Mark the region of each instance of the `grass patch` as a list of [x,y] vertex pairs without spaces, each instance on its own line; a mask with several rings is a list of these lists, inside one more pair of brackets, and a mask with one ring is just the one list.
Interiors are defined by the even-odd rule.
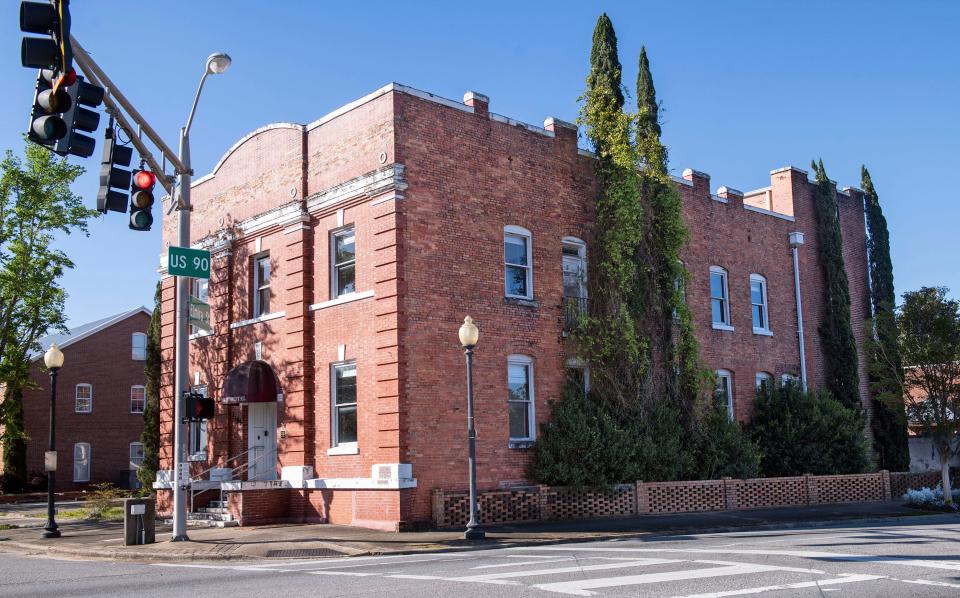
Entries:
[[122,506],[109,506],[101,509],[87,507],[72,509],[67,509],[59,510],[57,517],[61,519],[70,520],[87,520],[110,521],[123,521],[124,511]]

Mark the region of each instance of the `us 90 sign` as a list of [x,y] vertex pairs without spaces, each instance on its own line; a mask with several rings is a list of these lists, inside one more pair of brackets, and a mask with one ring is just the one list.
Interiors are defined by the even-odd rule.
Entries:
[[194,278],[209,279],[210,275],[210,251],[170,246],[168,249],[168,274],[177,276],[181,276]]

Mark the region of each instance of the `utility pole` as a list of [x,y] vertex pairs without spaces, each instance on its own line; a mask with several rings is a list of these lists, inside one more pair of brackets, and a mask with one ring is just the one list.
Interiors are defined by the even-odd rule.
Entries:
[[[190,160],[189,134],[205,80],[209,75],[223,73],[232,61],[226,53],[216,53],[209,56],[185,126],[180,131],[179,152],[175,154],[76,40],[70,36],[77,63],[94,84],[107,88],[104,103],[127,132],[135,130],[125,116],[123,110],[160,151],[164,159],[173,165],[180,181],[175,194],[173,182],[160,167],[139,136],[131,135],[131,141],[151,168],[160,183],[171,196],[171,210],[178,209],[178,247],[190,248],[190,212],[192,208],[190,198],[192,171]],[[172,541],[189,541],[186,531],[187,507],[186,495],[190,480],[187,468],[188,446],[185,422],[185,393],[188,387],[188,337],[190,276],[177,275],[176,280],[174,392],[174,451],[173,502],[174,512]]]

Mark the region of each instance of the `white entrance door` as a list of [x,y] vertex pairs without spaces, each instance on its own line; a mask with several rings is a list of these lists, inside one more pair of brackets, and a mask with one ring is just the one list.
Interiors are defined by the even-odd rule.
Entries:
[[248,480],[272,480],[277,479],[276,429],[276,416],[277,403],[272,402],[268,403],[248,403],[248,450]]

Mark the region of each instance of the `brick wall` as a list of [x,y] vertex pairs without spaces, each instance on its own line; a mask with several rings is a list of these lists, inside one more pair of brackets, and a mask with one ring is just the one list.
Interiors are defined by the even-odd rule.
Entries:
[[[120,483],[128,479],[130,469],[129,444],[139,441],[143,426],[142,413],[131,413],[130,395],[132,385],[145,385],[144,362],[132,360],[132,336],[134,332],[147,333],[150,318],[145,312],[138,312],[101,331],[63,347],[64,363],[57,376],[56,448],[58,452],[57,488],[67,490],[101,482]],[[27,473],[43,472],[44,453],[48,447],[50,379],[40,359],[31,366],[31,378],[38,387],[24,391],[23,400],[25,431],[29,439],[27,445]],[[81,442],[89,443],[91,448],[90,482],[73,483],[74,445]],[[92,412],[79,414],[74,408],[77,384],[90,384],[92,388]]]

